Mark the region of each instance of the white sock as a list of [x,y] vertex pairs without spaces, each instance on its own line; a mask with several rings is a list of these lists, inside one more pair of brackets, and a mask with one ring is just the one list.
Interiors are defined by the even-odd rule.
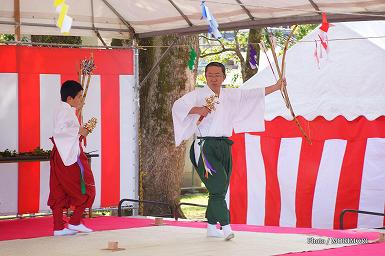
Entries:
[[224,234],[224,236],[226,240],[230,240],[230,239],[234,238],[234,234],[231,228],[230,224],[223,226],[222,227]]
[[215,224],[209,224],[208,222],[207,229],[211,231],[212,230],[216,230],[217,228]]
[[227,224],[229,225],[222,226],[223,232],[224,230],[225,235],[233,232],[232,231],[230,224]]
[[223,232],[222,231],[217,229],[216,226],[217,225],[209,224],[208,223],[207,230],[207,236],[210,237],[216,237],[221,238],[225,237],[223,236]]

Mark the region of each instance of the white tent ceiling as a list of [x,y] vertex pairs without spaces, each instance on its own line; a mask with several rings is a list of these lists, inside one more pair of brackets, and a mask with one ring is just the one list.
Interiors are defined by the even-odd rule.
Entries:
[[[206,21],[201,19],[201,13],[200,0],[65,0],[69,7],[68,15],[74,18],[71,35],[86,36],[95,36],[93,25],[103,37],[129,38],[130,33],[142,37],[175,33],[194,33],[207,31]],[[320,11],[326,12],[330,21],[368,20],[379,19],[385,19],[385,0],[273,0],[206,0],[206,4],[220,25],[219,30],[227,30],[237,28],[248,28],[257,26],[278,25],[302,23],[321,23]],[[54,0],[1,0],[0,11],[0,33],[14,33],[17,22],[15,18],[15,3],[20,1],[20,14],[21,34],[60,34],[59,28],[54,27],[58,16],[53,5]]]
[[[318,116],[322,116],[329,121],[340,115],[351,121],[360,116],[365,116],[369,121],[385,115],[385,21],[364,21],[362,22],[354,22],[334,23],[335,26],[331,27],[328,32],[330,52],[327,56],[323,52],[323,57],[318,68],[314,55],[315,44],[314,40],[318,38],[318,28],[312,32],[288,50],[286,60],[286,74],[288,86],[287,88],[295,113],[304,117],[308,120],[312,120]],[[265,119],[271,120],[279,116],[292,120],[291,116],[285,105],[280,93],[275,93],[266,97],[266,104]],[[243,88],[249,88],[266,86],[276,82],[270,67],[266,67],[244,83]]]

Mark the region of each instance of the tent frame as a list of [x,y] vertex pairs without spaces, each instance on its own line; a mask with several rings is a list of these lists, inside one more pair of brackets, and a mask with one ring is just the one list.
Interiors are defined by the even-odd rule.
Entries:
[[[174,34],[180,35],[193,34],[207,32],[207,25],[194,25],[187,16],[173,0],[168,0],[168,1],[188,24],[188,27],[182,28],[148,32],[141,33],[137,33],[133,27],[121,14],[118,10],[112,6],[108,0],[101,0],[119,19],[127,29],[101,28],[96,28],[94,24],[94,14],[93,10],[94,0],[90,0],[90,5],[92,12],[92,27],[86,26],[72,26],[73,29],[82,30],[94,31],[98,38],[105,44],[105,43],[101,38],[99,31],[111,32],[128,33],[132,39],[144,38],[158,36]],[[278,26],[300,24],[309,24],[320,23],[322,18],[321,13],[323,12],[313,0],[308,0],[314,10],[313,13],[307,16],[293,16],[276,18],[262,19],[255,18],[244,3],[240,0],[235,0],[249,18],[246,20],[219,24],[219,30],[226,31],[236,29],[243,29],[273,26]],[[385,12],[345,13],[339,13],[327,12],[329,22],[357,21],[378,20],[385,20]],[[20,20],[20,0],[14,0],[14,13],[15,21],[0,21],[0,25],[11,25],[15,26],[16,41],[20,41],[20,30],[21,26],[29,26],[51,28],[57,27],[55,24],[41,24],[22,22]]]

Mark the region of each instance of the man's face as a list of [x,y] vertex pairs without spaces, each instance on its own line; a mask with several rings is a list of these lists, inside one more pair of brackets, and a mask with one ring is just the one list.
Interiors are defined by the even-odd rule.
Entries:
[[222,71],[221,67],[213,66],[211,66],[207,68],[205,76],[206,78],[207,83],[210,88],[220,88],[222,84],[225,79],[225,76]]
[[76,108],[78,109],[82,106],[83,96],[82,98],[83,91],[79,91],[75,97],[76,98],[72,98],[70,95],[67,99],[67,103],[71,105],[71,106]]

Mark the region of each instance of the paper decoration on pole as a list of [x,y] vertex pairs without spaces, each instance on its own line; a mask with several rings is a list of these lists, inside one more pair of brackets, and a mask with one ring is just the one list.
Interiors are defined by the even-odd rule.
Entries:
[[73,18],[67,15],[69,7],[65,2],[65,0],[55,0],[54,3],[54,7],[56,7],[56,12],[60,14],[59,15],[56,26],[57,25],[61,30],[61,33],[66,34],[68,34],[71,28],[73,20]]
[[328,37],[327,33],[330,27],[335,26],[327,21],[327,18],[326,13],[322,13],[322,23],[320,27],[319,26],[318,38],[320,42],[320,46],[318,51],[318,44],[316,40],[316,43],[314,55],[316,58],[317,64],[319,68],[320,66],[320,59],[324,58],[323,57],[323,53],[322,52],[323,50],[328,54],[330,50],[329,44]]
[[320,68],[320,63],[318,53],[318,44],[316,39],[315,42],[315,46],[314,55],[318,68]]
[[188,66],[191,71],[192,70],[194,69],[195,60],[197,56],[197,54],[193,48],[191,46],[190,49],[189,55]]
[[[84,90],[83,92],[82,105],[78,112],[78,117],[81,125],[83,125],[83,117],[82,113],[86,98],[90,83],[92,74],[96,67],[94,63],[94,60],[93,55],[91,52],[91,57],[88,59],[86,58],[82,60],[80,64],[79,77],[80,81],[79,81],[81,85]],[[97,121],[95,117],[88,122],[96,123],[95,124],[95,126]],[[86,147],[87,143],[87,142],[86,138],[84,138],[84,144]],[[90,129],[93,126],[89,126]],[[84,85],[85,83],[86,81],[86,85]],[[95,121],[90,121],[93,120]]]
[[322,13],[322,23],[320,29],[321,30],[325,32],[328,32],[330,26],[334,26],[332,24],[328,23],[326,13]]
[[208,33],[212,35],[214,38],[218,39],[222,38],[222,36],[218,29],[219,26],[214,17],[215,16],[212,16],[207,6],[206,5],[204,0],[201,1],[202,14],[202,18],[206,19],[209,25]]
[[[90,83],[91,77],[96,67],[94,63],[94,59],[92,53],[91,56],[89,59],[86,58],[81,61],[80,70],[80,79],[81,79],[80,83],[84,90],[83,95],[83,100],[82,98],[83,103],[82,107],[80,109],[79,113],[81,116],[82,109],[83,109],[87,94]],[[86,85],[84,86],[85,81],[86,81]]]
[[327,52],[329,51],[328,44],[328,40],[327,33],[329,29],[329,28],[333,26],[333,24],[328,23],[326,13],[322,13],[322,23],[319,29],[318,37],[319,37],[321,44],[323,47]]
[[257,59],[257,53],[255,49],[252,45],[253,44],[249,44],[250,51],[249,52],[250,56],[249,54],[249,63],[251,68],[254,69],[258,68]]

